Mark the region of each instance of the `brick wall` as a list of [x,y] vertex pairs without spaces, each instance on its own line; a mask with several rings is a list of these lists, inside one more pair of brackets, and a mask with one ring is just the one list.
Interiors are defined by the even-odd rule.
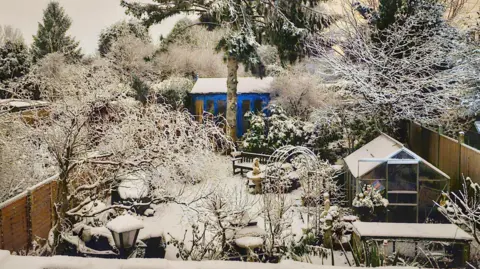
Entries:
[[53,205],[56,189],[56,175],[40,183],[28,190],[0,204],[0,249],[15,251],[28,249],[32,241],[38,238],[47,238],[48,233],[52,226],[53,210]]

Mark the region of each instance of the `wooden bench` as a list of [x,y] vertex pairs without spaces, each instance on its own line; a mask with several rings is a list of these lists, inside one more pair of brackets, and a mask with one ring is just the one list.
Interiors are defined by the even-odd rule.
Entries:
[[234,175],[239,173],[243,175],[244,170],[252,171],[253,169],[253,161],[256,157],[257,158],[259,159],[260,167],[261,169],[265,167],[267,164],[268,160],[270,157],[270,155],[261,154],[246,152],[238,152],[232,159],[233,173]]

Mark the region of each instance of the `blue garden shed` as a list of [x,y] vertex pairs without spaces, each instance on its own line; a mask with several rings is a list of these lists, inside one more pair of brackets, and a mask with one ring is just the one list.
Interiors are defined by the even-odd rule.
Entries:
[[[245,119],[244,115],[250,111],[255,112],[262,111],[268,104],[270,100],[271,84],[274,78],[270,77],[266,77],[262,79],[251,77],[238,77],[237,94],[238,94],[237,105],[237,128],[236,132],[238,137],[242,136],[248,127],[248,123]],[[193,109],[193,113],[200,122],[203,118],[204,111],[217,116],[219,115],[225,117],[226,113],[227,99],[227,78],[199,78],[196,82],[190,94],[192,99]]]

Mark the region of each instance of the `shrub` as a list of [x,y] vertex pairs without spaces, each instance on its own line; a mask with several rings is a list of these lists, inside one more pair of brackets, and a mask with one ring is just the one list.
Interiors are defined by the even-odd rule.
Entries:
[[335,125],[328,122],[318,122],[314,123],[300,120],[286,115],[284,110],[280,106],[272,105],[269,110],[269,116],[264,113],[258,114],[247,113],[246,116],[250,122],[250,126],[243,138],[242,146],[244,150],[255,152],[271,153],[276,149],[284,145],[303,146],[310,148],[324,159],[335,161],[336,159],[329,147],[330,143],[340,138],[340,129]]
[[30,62],[28,50],[23,42],[17,41],[13,41],[7,40],[0,48],[0,81],[13,78],[22,76],[28,73],[30,66]]
[[191,79],[180,77],[173,77],[152,86],[152,89],[155,94],[157,101],[171,106],[174,109],[188,107],[188,94],[193,87],[193,83]]
[[98,43],[100,55],[105,56],[110,52],[112,45],[116,42],[122,37],[132,35],[146,43],[150,43],[151,39],[148,32],[148,29],[142,25],[138,22],[134,21],[120,21],[103,30],[100,35]]

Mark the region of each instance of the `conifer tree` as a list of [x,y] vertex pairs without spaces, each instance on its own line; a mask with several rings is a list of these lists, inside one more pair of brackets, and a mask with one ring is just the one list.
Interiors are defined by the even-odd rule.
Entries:
[[[151,3],[147,4],[139,2],[122,0],[122,6],[126,7],[128,13],[142,20],[146,26],[158,23],[171,16],[184,12],[193,12],[200,15],[200,23],[210,28],[215,27],[227,28],[227,35],[219,42],[217,49],[224,52],[228,70],[227,81],[227,122],[229,127],[228,131],[232,139],[236,141],[237,89],[237,73],[240,62],[247,68],[255,71],[264,70],[256,49],[262,44],[269,44],[277,47],[282,63],[294,61],[305,56],[306,52],[304,42],[309,35],[320,30],[331,23],[332,19],[318,12],[314,9],[320,0],[301,0],[297,1],[285,0],[268,1],[260,0],[245,1],[239,0],[215,0],[211,1],[199,0],[184,1],[180,0],[155,0]],[[256,73],[262,77],[261,72]]]
[[82,56],[79,46],[79,42],[75,41],[72,37],[68,36],[67,32],[71,25],[72,21],[58,2],[50,2],[43,13],[43,20],[38,26],[37,34],[33,38],[32,50],[33,60],[36,61],[50,53],[57,52],[63,53],[69,60],[79,60]]

